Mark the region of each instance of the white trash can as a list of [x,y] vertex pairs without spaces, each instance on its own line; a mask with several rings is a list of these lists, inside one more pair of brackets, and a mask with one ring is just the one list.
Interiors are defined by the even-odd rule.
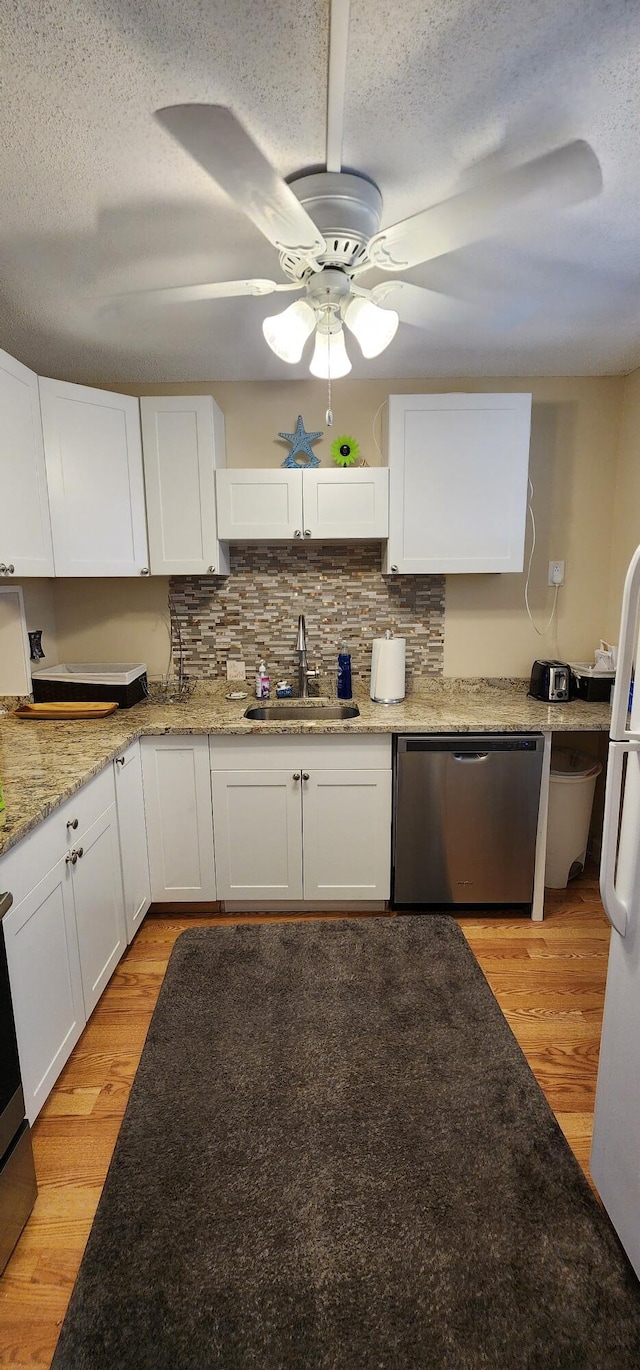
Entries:
[[580,873],[584,866],[596,780],[603,767],[597,760],[572,749],[558,749],[552,753],[551,762],[546,857],[545,886],[552,888],[565,888],[569,880]]

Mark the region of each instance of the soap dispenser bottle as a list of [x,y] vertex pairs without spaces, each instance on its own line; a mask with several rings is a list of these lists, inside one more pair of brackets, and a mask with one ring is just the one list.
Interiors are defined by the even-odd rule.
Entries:
[[338,699],[347,700],[352,698],[352,682],[351,659],[348,646],[345,640],[341,646],[338,655],[337,684],[337,695]]

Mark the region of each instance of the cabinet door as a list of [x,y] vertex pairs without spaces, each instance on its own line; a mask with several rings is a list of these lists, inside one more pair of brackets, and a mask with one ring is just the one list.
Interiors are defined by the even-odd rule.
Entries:
[[304,536],[320,539],[383,539],[388,537],[388,497],[389,473],[387,468],[366,468],[351,470],[338,469],[334,467],[302,471]]
[[303,783],[304,899],[333,900],[388,899],[390,891],[391,841],[391,770],[318,770],[314,769]]
[[138,399],[64,382],[40,378],[40,391],[45,453],[51,513],[55,568],[57,576],[124,576],[149,573],[148,562]]
[[300,899],[302,895],[302,827],[300,770],[271,771],[212,771],[212,780],[216,867],[219,899]]
[[23,900],[12,908],[3,921],[22,1077],[28,1117],[33,1122],[83,1030],[85,1016],[70,870],[63,857]]
[[141,742],[146,822],[147,830],[152,900],[160,902],[211,901],[216,899],[211,792],[207,736],[177,736],[146,737]]
[[283,468],[273,469],[230,469],[216,471],[216,481],[218,512],[218,534],[221,539],[241,541],[290,539],[303,537],[302,488],[302,471]]
[[390,395],[389,404],[390,523],[385,571],[413,573],[515,572],[523,569],[527,494],[531,396],[527,394]]
[[126,948],[126,934],[118,836],[116,807],[112,804],[73,845],[79,858],[71,867],[83,991],[86,1017],[90,1016]]
[[0,573],[21,576],[53,576],[54,568],[37,375],[4,352],[0,350],[0,487],[2,494],[0,501]]
[[140,402],[151,574],[229,574],[228,548],[218,542],[216,512],[215,467],[224,464],[224,417],[211,396],[167,396],[143,398]]
[[149,907],[151,900],[149,867],[145,818],[140,744],[136,743],[114,762],[115,772],[116,800],[122,871],[127,942],[131,942]]

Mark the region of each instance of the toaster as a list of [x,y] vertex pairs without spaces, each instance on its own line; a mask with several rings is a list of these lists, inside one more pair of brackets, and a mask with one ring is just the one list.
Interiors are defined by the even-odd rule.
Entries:
[[570,668],[568,664],[555,660],[538,660],[533,662],[529,690],[529,695],[533,698],[547,702],[563,702],[569,700],[570,684]]

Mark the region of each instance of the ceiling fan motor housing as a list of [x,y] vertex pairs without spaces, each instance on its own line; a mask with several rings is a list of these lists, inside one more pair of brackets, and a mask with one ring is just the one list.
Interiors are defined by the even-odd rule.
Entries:
[[[300,177],[290,182],[291,189],[325,238],[326,252],[317,259],[321,266],[337,268],[350,273],[364,261],[369,240],[379,230],[382,208],[382,195],[373,182],[357,174],[342,172],[322,172]],[[280,262],[285,274],[295,281],[304,278],[309,272],[308,258],[291,251],[281,253]]]

